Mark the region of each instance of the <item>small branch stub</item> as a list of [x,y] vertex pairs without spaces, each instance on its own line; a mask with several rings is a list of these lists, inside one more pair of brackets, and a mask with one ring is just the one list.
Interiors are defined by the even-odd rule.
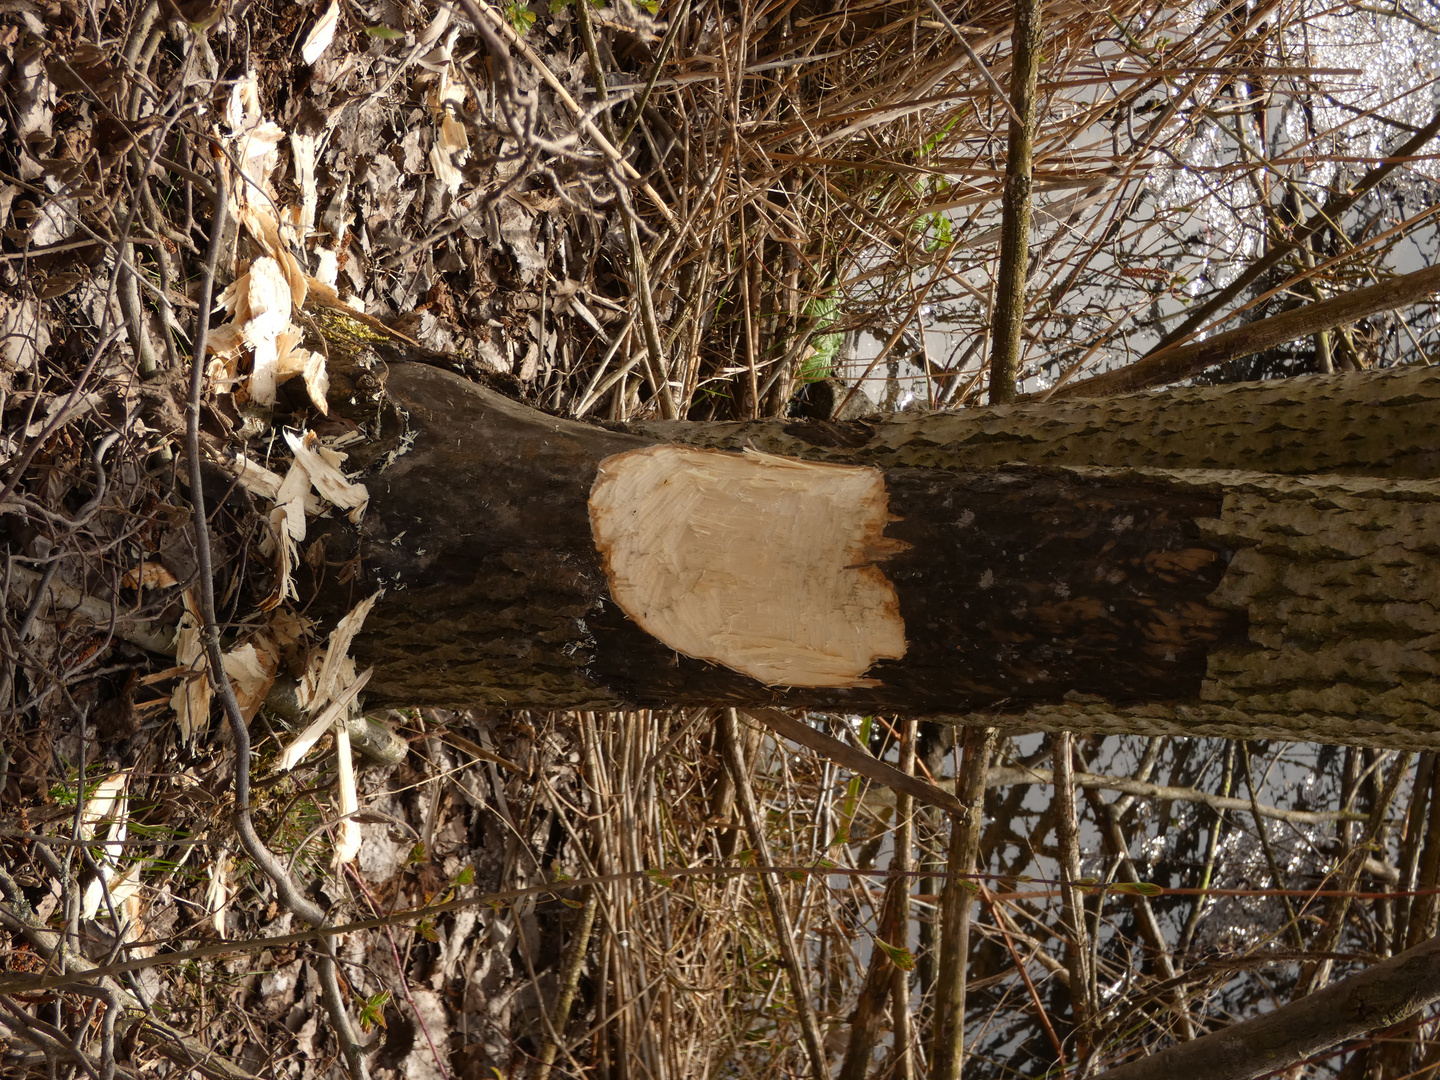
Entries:
[[646,632],[683,655],[717,663],[773,686],[849,688],[877,685],[863,675],[878,660],[903,658],[908,645],[896,590],[877,563],[909,547],[883,535],[890,516],[884,477],[877,469],[807,462],[748,451],[739,455],[667,444],[616,454],[601,461],[588,505],[593,537],[603,558],[611,597]]

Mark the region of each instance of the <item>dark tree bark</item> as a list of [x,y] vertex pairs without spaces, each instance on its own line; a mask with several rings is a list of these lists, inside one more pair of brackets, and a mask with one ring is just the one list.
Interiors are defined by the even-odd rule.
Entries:
[[[1129,398],[1019,406],[844,424],[781,420],[740,424],[650,423],[619,430],[553,418],[436,368],[393,362],[384,373],[384,437],[368,440],[370,505],[358,530],[335,527],[326,554],[353,572],[329,579],[321,613],[383,588],[354,651],[375,670],[370,693],[406,705],[606,708],[722,704],[951,715],[966,721],[1097,730],[1285,736],[1427,746],[1436,741],[1440,620],[1440,442],[1434,431],[1440,376],[1424,369],[1325,377]],[[853,578],[844,595],[814,597],[814,577]],[[759,615],[725,609],[726,597],[747,587]],[[752,448],[786,459],[695,451]],[[813,535],[792,536],[819,504]]]

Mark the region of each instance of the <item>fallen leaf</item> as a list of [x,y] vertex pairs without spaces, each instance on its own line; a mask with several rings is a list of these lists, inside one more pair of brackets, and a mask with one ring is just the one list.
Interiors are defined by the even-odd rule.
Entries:
[[129,589],[146,588],[162,588],[178,584],[178,579],[162,563],[146,560],[137,568],[127,571],[122,577],[122,585]]
[[239,646],[222,656],[222,664],[231,682],[242,716],[247,723],[255,716],[274,682],[279,662],[278,655],[263,638]]
[[301,49],[302,60],[308,65],[313,65],[328,48],[332,42],[338,25],[339,7],[338,0],[332,0],[328,9],[321,15],[307,37]]
[[184,595],[184,610],[179,621],[176,653],[177,665],[191,673],[180,679],[172,695],[171,706],[177,717],[182,745],[188,746],[208,729],[212,689],[208,675],[200,631],[201,624],[193,589],[186,589]]

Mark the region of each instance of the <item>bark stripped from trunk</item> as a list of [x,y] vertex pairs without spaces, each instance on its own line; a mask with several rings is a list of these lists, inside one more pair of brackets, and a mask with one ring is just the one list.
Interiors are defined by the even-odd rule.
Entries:
[[[1296,466],[1302,443],[1333,466],[1428,476],[1437,454],[1421,433],[1434,416],[1440,378],[1423,373],[1309,380],[1154,398],[990,410],[864,425],[651,425],[621,432],[548,417],[436,369],[394,364],[386,389],[400,423],[367,479],[372,503],[358,534],[334,531],[328,558],[359,557],[348,590],[387,589],[357,646],[378,697],[403,704],[600,707],[738,704],[957,715],[965,721],[1089,729],[1354,739],[1427,746],[1435,737],[1440,596],[1440,485],[1429,479],[1270,475]],[[827,461],[828,467],[688,449],[681,441]],[[1004,461],[1027,454],[1040,465],[978,462],[997,445]],[[1205,430],[1236,434],[1224,442],[1197,438]]]

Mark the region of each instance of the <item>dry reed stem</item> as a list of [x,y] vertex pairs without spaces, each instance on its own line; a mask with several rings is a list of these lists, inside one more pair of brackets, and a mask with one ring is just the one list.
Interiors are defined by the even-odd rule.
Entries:
[[[1059,811],[1056,826],[1061,876],[1066,885],[1061,889],[1066,933],[1066,954],[1070,977],[1069,985],[1074,1022],[1083,1034],[1086,1023],[1095,1014],[1094,987],[1097,976],[1093,968],[1083,893],[1075,885],[1081,877],[1079,825],[1076,814],[1072,737],[1067,731],[1054,736],[1052,749],[1054,760],[1055,796]],[[1083,1062],[1089,1051],[1088,1036],[1081,1034],[1077,1053]]]
[[[798,1015],[814,1080],[827,1080],[829,1071],[823,1041],[811,999],[809,980],[803,960],[794,940],[794,927],[785,898],[773,874],[760,874],[760,882],[770,914],[776,940],[789,978],[793,1005]],[[738,719],[735,709],[725,709],[723,745],[727,767],[731,773],[748,840],[763,865],[771,865],[770,848],[753,793],[748,766],[742,756]]]
[[976,863],[981,838],[986,776],[997,738],[995,728],[965,728],[957,791],[965,811],[952,816],[947,875],[941,906],[941,942],[932,1033],[930,1080],[959,1080],[964,1060],[965,1014],[970,947],[971,909],[979,888],[970,879]]

